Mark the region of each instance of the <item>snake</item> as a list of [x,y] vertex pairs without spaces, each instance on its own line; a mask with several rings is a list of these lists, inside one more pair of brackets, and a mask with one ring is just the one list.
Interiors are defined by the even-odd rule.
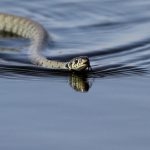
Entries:
[[43,56],[41,52],[44,48],[49,39],[50,36],[44,27],[39,23],[35,21],[22,16],[18,16],[10,14],[0,13],[0,31],[9,32],[24,38],[27,39],[31,40],[31,43],[29,47],[28,54],[29,57],[32,63],[41,67],[52,69],[65,70],[73,72],[80,72],[85,70],[91,68],[89,58],[86,56],[80,56],[73,58],[69,61],[64,61],[52,60],[48,59],[44,56]]

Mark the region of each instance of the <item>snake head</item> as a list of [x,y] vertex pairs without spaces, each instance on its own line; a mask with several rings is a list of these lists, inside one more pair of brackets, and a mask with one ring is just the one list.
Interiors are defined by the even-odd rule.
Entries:
[[87,67],[89,70],[90,66],[90,62],[88,57],[84,56],[82,56],[74,58],[67,63],[66,66],[69,70],[74,71],[82,71],[86,69]]

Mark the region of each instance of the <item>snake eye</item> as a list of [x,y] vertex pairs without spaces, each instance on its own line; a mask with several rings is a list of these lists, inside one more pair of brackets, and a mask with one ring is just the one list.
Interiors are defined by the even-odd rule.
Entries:
[[78,63],[78,59],[76,59],[75,62],[76,65]]

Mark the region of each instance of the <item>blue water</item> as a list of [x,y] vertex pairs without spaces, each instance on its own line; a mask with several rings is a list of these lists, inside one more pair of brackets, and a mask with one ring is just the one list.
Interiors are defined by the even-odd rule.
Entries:
[[[46,150],[50,149],[57,150],[63,149],[68,150],[100,150],[150,150],[150,123],[149,119],[150,113],[150,84],[150,76],[149,72],[150,68],[150,32],[149,28],[150,24],[150,2],[146,0],[130,0],[125,1],[117,0],[49,0],[42,1],[36,0],[29,1],[12,0],[1,0],[0,3],[1,12],[24,16],[35,20],[43,25],[50,34],[53,41],[44,52],[47,57],[53,59],[68,60],[74,56],[87,55],[90,59],[93,72],[87,72],[75,76],[64,72],[46,70],[38,67],[31,64],[27,56],[27,51],[28,41],[20,38],[0,37],[0,83],[1,88],[0,95],[0,149],[5,150],[24,150],[29,149],[34,150]],[[76,89],[73,84],[74,78],[85,86],[85,92]],[[14,51],[9,49],[14,47]]]

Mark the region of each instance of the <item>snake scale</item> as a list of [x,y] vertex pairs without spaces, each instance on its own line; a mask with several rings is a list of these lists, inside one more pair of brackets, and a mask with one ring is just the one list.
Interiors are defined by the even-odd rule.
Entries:
[[71,71],[82,71],[90,68],[90,62],[87,56],[81,56],[74,58],[71,60],[67,62],[63,62],[51,60],[49,60],[41,54],[41,50],[43,49],[45,45],[48,41],[49,36],[47,32],[43,26],[37,22],[27,18],[13,15],[9,14],[0,13],[0,31],[3,31],[12,33],[17,35],[31,40],[31,44],[29,47],[29,52],[28,50],[29,57],[33,63],[37,65],[45,68],[56,69],[61,69]]

